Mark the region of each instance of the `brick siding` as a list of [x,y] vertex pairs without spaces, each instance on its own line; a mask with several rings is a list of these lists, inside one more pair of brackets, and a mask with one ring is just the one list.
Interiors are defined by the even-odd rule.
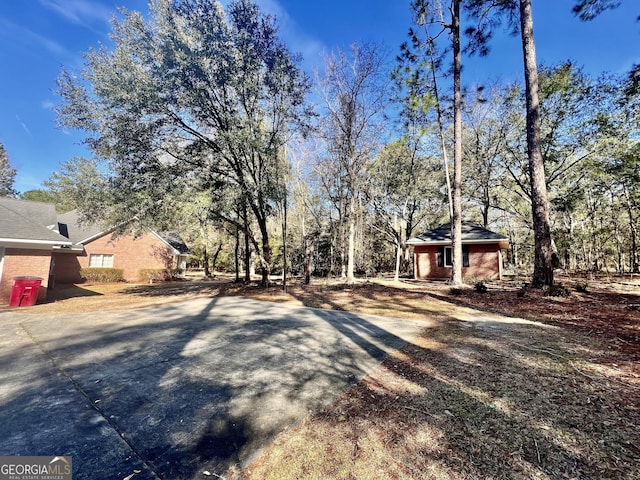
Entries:
[[5,251],[3,265],[0,282],[0,304],[8,305],[13,284],[13,278],[20,276],[33,276],[43,278],[41,287],[38,293],[38,302],[44,301],[46,297],[51,260],[51,252],[48,250],[6,248]]
[[82,281],[80,274],[80,266],[79,257],[76,253],[58,252],[53,253],[53,271],[55,275],[55,282],[67,284],[78,283]]
[[56,281],[62,283],[75,283],[80,282],[79,269],[89,267],[90,255],[95,254],[113,255],[113,268],[122,269],[126,281],[137,282],[140,269],[148,269],[175,268],[174,260],[168,266],[162,256],[171,252],[167,245],[151,233],[147,233],[137,238],[131,235],[113,238],[111,234],[107,234],[85,245],[85,253],[81,255],[75,255],[67,253],[56,253],[54,258],[55,264],[54,270],[56,275]]
[[[465,279],[500,279],[502,270],[501,261],[501,252],[497,244],[482,244],[478,245],[468,245],[469,249],[469,267],[462,267],[462,274]],[[451,277],[451,267],[444,267],[438,266],[437,260],[438,246],[424,245],[416,245],[414,249],[415,278],[420,279],[447,279]]]

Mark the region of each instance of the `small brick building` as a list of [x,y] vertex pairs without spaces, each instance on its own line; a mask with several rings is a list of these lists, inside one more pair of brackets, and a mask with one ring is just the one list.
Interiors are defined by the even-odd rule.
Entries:
[[[502,279],[502,250],[509,247],[508,238],[479,226],[463,222],[462,229],[463,264],[462,271],[463,278],[488,279]],[[419,279],[450,279],[452,272],[452,254],[451,229],[450,224],[447,224],[411,239],[407,243],[414,247],[414,278]]]
[[53,249],[72,245],[69,239],[60,234],[54,206],[50,204],[7,198],[0,198],[0,304],[8,304],[15,278],[24,276],[41,278],[42,282],[38,294],[38,301],[44,301],[51,279],[51,258]]

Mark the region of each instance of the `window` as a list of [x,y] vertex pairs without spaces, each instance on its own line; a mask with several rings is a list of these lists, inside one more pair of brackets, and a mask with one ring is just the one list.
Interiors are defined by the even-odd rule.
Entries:
[[109,254],[91,254],[89,261],[89,268],[113,268],[113,255]]
[[[438,266],[451,268],[453,265],[452,257],[453,257],[452,251],[452,247],[438,247],[437,262]],[[469,246],[463,246],[463,267],[469,267]]]
[[447,267],[451,267],[453,266],[453,262],[452,257],[453,256],[452,251],[452,247],[445,247],[444,250],[444,266]]

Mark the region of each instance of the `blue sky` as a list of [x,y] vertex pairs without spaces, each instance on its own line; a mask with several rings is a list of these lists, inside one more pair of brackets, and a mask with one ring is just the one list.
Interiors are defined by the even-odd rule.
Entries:
[[[109,45],[110,19],[121,5],[131,10],[147,11],[147,0],[23,0],[0,2],[0,140],[8,151],[11,164],[18,170],[15,188],[20,192],[36,188],[63,162],[74,156],[89,156],[81,143],[82,133],[57,129],[52,107],[58,103],[55,81],[63,66],[78,72],[83,64],[82,52],[101,43]],[[304,67],[310,71],[321,62],[321,54],[337,47],[346,48],[353,42],[373,41],[385,44],[392,56],[396,55],[410,25],[409,0],[258,0],[263,9],[278,16],[282,36],[291,50],[304,54]],[[571,0],[533,0],[538,61],[551,64],[571,58],[590,74],[597,75],[602,72],[623,73],[640,60],[640,23],[636,22],[640,9],[637,1],[625,0],[619,9],[607,12],[592,22],[582,23],[571,15]],[[490,57],[465,60],[463,83],[480,83],[497,80],[519,80],[522,76],[521,54],[517,38],[504,34],[493,39]]]

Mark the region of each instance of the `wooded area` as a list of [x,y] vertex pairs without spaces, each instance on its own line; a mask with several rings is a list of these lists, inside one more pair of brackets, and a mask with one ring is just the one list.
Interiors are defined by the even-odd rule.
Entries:
[[[278,37],[276,19],[262,13],[251,0],[236,0],[225,10],[216,2],[151,2],[149,18],[130,11],[112,26],[113,47],[88,51],[83,72],[62,71],[58,84],[62,103],[58,110],[60,126],[84,130],[93,159],[71,158],[39,190],[22,193],[23,198],[55,202],[60,210],[80,209],[85,219],[115,226],[136,215],[144,225],[180,231],[192,248],[199,266],[248,273],[254,266],[267,286],[271,274],[332,275],[348,279],[395,270],[396,276],[412,274],[413,263],[407,240],[424,231],[452,221],[454,254],[452,283],[458,283],[463,253],[455,227],[464,219],[502,233],[510,240],[506,264],[533,277],[534,286],[551,285],[553,268],[596,272],[639,273],[638,230],[640,226],[640,82],[638,65],[625,75],[605,74],[595,78],[570,61],[556,65],[536,65],[530,0],[465,3],[460,13],[460,2],[413,1],[414,22],[407,42],[395,54],[378,45],[354,44],[350,50],[327,53],[322,68],[313,79],[302,70],[300,59]],[[505,20],[522,33],[525,83],[462,86],[460,52],[486,54],[494,28]],[[574,2],[576,14],[586,20],[614,4],[604,1]],[[0,159],[0,191],[11,196],[14,173],[2,149]]]

